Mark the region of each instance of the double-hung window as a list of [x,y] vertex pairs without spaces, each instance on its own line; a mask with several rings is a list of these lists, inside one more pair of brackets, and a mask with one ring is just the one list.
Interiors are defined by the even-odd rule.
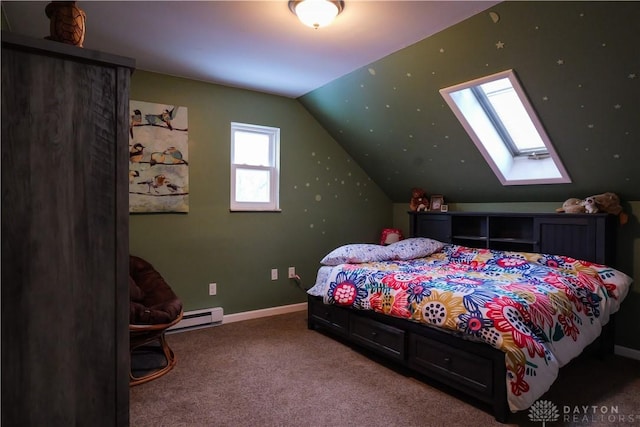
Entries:
[[231,122],[231,170],[230,207],[231,211],[279,211],[279,155],[280,129],[271,127]]

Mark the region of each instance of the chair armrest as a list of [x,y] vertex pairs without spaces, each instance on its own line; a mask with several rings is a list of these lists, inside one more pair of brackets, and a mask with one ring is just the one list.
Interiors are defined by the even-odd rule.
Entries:
[[178,323],[182,319],[183,315],[183,311],[181,310],[178,316],[172,321],[168,323],[156,324],[129,324],[129,332],[140,332],[157,331],[167,329],[173,326]]

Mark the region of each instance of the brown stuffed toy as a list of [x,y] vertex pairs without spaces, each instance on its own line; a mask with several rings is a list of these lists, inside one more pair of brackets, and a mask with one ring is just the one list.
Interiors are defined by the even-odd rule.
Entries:
[[571,198],[566,200],[561,208],[556,209],[557,212],[576,213],[590,213],[603,212],[619,216],[619,221],[621,225],[627,223],[628,219],[628,215],[622,211],[619,198],[615,193],[607,192],[601,194],[588,197],[584,199]]
[[592,196],[589,198],[593,199],[599,211],[604,212],[615,215],[619,216],[619,221],[621,225],[626,224],[628,220],[628,215],[623,211],[621,206],[619,197],[615,193],[608,192]]
[[412,191],[412,196],[410,201],[410,205],[409,207],[411,211],[424,211],[428,210],[429,206],[429,202],[426,193],[423,189],[419,188],[412,188],[411,193]]
[[562,208],[556,209],[556,212],[575,213],[582,213],[587,212],[583,204],[581,199],[575,198],[568,198],[563,204]]

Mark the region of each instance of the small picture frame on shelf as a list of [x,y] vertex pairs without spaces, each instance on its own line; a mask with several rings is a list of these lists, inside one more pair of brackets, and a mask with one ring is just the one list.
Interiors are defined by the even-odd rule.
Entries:
[[444,200],[442,195],[432,195],[430,199],[430,210],[435,211],[440,211]]
[[443,212],[448,212],[448,205],[446,204],[442,204],[440,208],[440,211]]

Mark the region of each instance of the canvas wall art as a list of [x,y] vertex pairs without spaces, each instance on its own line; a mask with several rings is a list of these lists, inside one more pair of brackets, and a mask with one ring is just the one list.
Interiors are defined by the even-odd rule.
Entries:
[[188,113],[186,107],[130,100],[129,152],[129,213],[189,212]]

